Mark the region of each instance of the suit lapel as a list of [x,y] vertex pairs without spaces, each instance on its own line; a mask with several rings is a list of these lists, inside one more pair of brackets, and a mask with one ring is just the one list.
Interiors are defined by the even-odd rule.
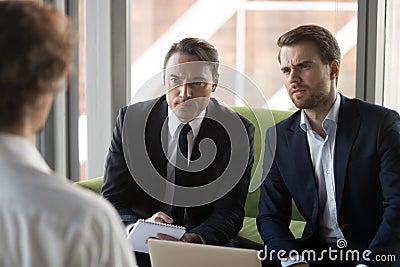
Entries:
[[216,116],[220,114],[215,114],[215,104],[213,100],[213,98],[211,98],[207,107],[205,115],[200,127],[199,131],[194,144],[194,147],[196,151],[193,156],[195,159],[200,156],[198,148],[199,142],[205,138],[213,134],[214,131],[212,131],[210,124],[209,118],[214,119],[218,119]]
[[167,169],[167,159],[165,152],[168,150],[163,151],[162,145],[164,142],[165,149],[167,149],[167,139],[168,130],[167,115],[167,104],[164,96],[154,107],[150,113],[147,121],[145,134],[146,138],[146,148],[149,150],[147,151],[153,165],[162,176],[166,179]]
[[359,115],[356,109],[350,104],[348,99],[342,96],[341,97],[341,105],[340,109],[335,143],[334,160],[334,166],[336,198],[337,211],[339,212],[342,199],[345,181],[347,166],[351,150],[355,139],[359,131],[360,123]]
[[213,130],[211,125],[210,118],[215,119],[214,109],[215,110],[213,102],[211,98],[210,101],[207,107],[205,116],[202,122],[197,136],[194,144],[191,158],[194,160],[198,159],[200,156],[199,145],[200,141],[206,138],[212,138],[212,140],[217,141],[216,139],[219,135],[215,134],[215,129]]
[[[209,119],[205,118],[203,120],[197,136],[194,143],[191,158],[192,160],[196,160],[201,156],[200,154],[199,145],[200,141],[206,138],[210,138],[210,136],[212,132],[210,129],[210,124]],[[216,137],[217,136],[212,136],[214,137],[211,137],[214,142]]]
[[309,200],[311,196],[312,204],[312,221],[314,225],[318,220],[318,205],[319,205],[316,181],[307,139],[307,135],[300,127],[300,112],[297,118],[293,123],[291,127],[286,131],[286,137],[288,149],[288,154],[291,158],[288,162],[288,167],[291,165],[295,167],[290,169],[292,169],[291,177],[296,177],[293,179],[302,179],[302,183],[299,185],[298,181],[294,180],[291,189],[294,190],[293,195],[296,196],[302,196],[295,202],[303,202],[304,205],[299,204],[304,207],[309,207],[310,205]]
[[[218,144],[218,133],[215,131],[219,129],[213,128],[213,124],[210,118],[215,118],[216,114],[215,113],[215,108],[216,104],[214,102],[212,98],[211,98],[209,103],[207,107],[205,116],[202,122],[197,136],[193,145],[193,150],[191,156],[191,160],[198,160],[201,156],[199,148],[200,141],[207,139],[211,139],[216,144]],[[208,178],[203,175],[207,168],[203,168],[200,172],[191,172],[191,179],[193,183],[191,184],[192,186],[210,182],[204,180]]]

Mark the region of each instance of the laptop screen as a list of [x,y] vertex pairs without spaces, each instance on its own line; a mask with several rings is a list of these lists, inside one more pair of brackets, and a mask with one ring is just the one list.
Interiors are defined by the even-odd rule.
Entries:
[[261,267],[261,261],[258,259],[256,250],[244,249],[228,247],[198,244],[150,239],[148,243],[149,250],[152,267],[221,267],[225,266],[234,267]]

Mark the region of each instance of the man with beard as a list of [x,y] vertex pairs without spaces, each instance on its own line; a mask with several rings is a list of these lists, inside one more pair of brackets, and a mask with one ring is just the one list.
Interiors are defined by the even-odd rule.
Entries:
[[[265,243],[270,251],[275,250],[274,257],[282,266],[390,266],[393,262],[376,261],[382,256],[393,255],[399,256],[400,248],[400,159],[400,118],[396,112],[379,106],[343,96],[337,90],[337,83],[340,67],[340,50],[337,42],[331,33],[322,27],[313,25],[304,25],[285,33],[278,39],[280,68],[285,78],[285,86],[292,101],[299,110],[290,117],[267,131],[266,148],[264,163],[264,180],[262,185],[257,222],[259,231]],[[290,222],[292,198],[306,221],[303,237],[296,241],[288,227]],[[307,258],[303,250],[315,250],[318,259]],[[354,250],[359,251],[359,257],[352,258],[344,252]],[[327,255],[328,250],[336,250],[337,255]],[[271,141],[276,136],[276,152]],[[339,248],[343,248],[342,254],[347,256],[339,257]]]

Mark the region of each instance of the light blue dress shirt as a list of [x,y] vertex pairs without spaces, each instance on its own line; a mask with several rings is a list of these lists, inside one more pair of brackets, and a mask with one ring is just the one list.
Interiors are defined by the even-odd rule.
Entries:
[[334,168],[334,152],[335,142],[340,105],[340,96],[337,92],[336,100],[323,121],[322,126],[325,132],[326,136],[325,138],[322,137],[312,129],[304,110],[301,111],[301,118],[300,127],[307,133],[307,137],[311,158],[318,187],[320,218],[320,234],[319,238],[321,242],[328,243],[335,243],[339,239],[345,239],[337,223],[337,216]]

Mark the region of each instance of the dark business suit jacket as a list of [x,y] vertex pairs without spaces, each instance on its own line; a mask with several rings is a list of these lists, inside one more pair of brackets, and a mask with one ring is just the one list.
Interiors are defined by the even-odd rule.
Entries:
[[[351,99],[341,96],[341,100],[334,153],[334,169],[338,218],[338,224],[348,243],[347,247],[361,250],[370,249],[373,253],[370,258],[377,254],[400,254],[400,119],[398,114],[391,110],[355,99]],[[275,156],[270,169],[264,169],[265,179],[262,185],[257,222],[259,231],[269,249],[290,251],[305,249],[300,245],[317,239],[319,228],[318,191],[310,154],[306,133],[300,128],[300,110],[286,120],[276,125],[276,137],[277,143]],[[301,240],[295,240],[288,228],[291,217],[291,201],[292,197],[306,221],[305,229]],[[266,155],[264,161],[264,166],[269,166],[268,162],[273,156],[273,148],[269,139],[275,134],[272,127],[267,133]],[[368,262],[368,266],[389,266],[389,262],[384,263]]]
[[[132,175],[146,181],[146,186],[159,188],[160,184],[156,182],[158,174],[166,180],[167,160],[162,148],[163,141],[165,145],[167,131],[162,126],[166,120],[168,112],[165,94],[162,97],[139,103],[120,109],[110,148],[107,156],[102,195],[113,204],[126,224],[135,222],[140,218],[148,218],[162,209],[162,202],[149,194],[147,188],[143,189]],[[218,199],[199,206],[187,208],[185,224],[189,232],[199,234],[208,244],[225,244],[236,235],[242,226],[244,215],[244,204],[247,193],[253,160],[253,145],[254,127],[248,120],[229,109],[220,105],[215,99],[211,98],[192,151],[192,160],[198,159],[201,155],[199,148],[199,141],[208,139],[213,141],[217,148],[216,157],[208,167],[195,172],[185,172],[186,187],[194,187],[208,184],[223,175],[229,163],[231,155],[239,153],[248,155],[245,160],[244,166],[228,179],[237,181],[228,193]],[[230,135],[216,120],[230,127],[234,124],[243,130],[240,142],[232,143],[229,139]],[[210,196],[218,193],[218,188],[213,192],[209,192]],[[123,137],[130,148],[122,144]],[[126,164],[128,159],[131,164]],[[209,198],[208,193],[204,198]],[[130,130],[125,130],[129,126]]]

